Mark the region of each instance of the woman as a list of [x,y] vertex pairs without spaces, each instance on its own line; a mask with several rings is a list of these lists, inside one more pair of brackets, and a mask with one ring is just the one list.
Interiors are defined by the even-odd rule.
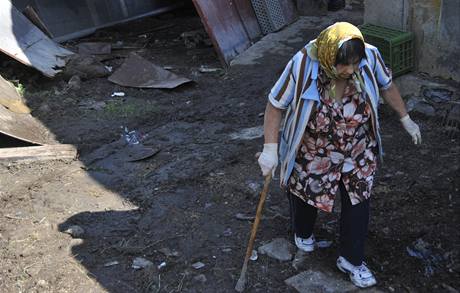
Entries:
[[[348,273],[352,282],[359,287],[368,287],[376,284],[375,278],[364,261],[364,246],[369,220],[369,201],[378,157],[382,154],[377,107],[379,103],[379,90],[387,103],[396,111],[404,128],[411,136],[415,144],[422,143],[419,127],[410,118],[397,88],[392,82],[391,74],[384,64],[377,48],[365,43],[362,35],[358,28],[348,23],[339,22],[321,32],[317,39],[310,42],[290,60],[280,78],[270,92],[265,114],[264,128],[265,144],[258,161],[264,176],[275,172],[278,162],[278,141],[281,166],[281,186],[287,190],[291,203],[295,243],[300,250],[313,251],[315,243],[313,228],[318,209],[328,212],[332,211],[335,195],[341,193],[340,246],[340,255],[337,260],[337,267],[343,272]],[[281,137],[278,131],[283,110],[287,110]]]

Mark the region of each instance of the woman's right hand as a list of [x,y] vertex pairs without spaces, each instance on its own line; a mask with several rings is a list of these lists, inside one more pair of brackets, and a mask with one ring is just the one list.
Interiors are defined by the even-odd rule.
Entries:
[[275,175],[275,171],[278,164],[278,143],[265,143],[264,146],[263,151],[259,157],[258,162],[262,172],[263,176],[267,176],[271,171],[273,176]]

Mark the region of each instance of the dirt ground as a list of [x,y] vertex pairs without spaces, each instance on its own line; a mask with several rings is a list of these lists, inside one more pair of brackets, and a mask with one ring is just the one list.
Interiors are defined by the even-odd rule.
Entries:
[[[2,60],[2,76],[24,83],[28,103],[36,117],[63,143],[75,145],[79,151],[79,160],[26,163],[2,162],[0,166],[0,292],[232,292],[239,275],[252,222],[238,219],[235,214],[254,215],[263,181],[254,154],[261,150],[263,139],[233,139],[230,135],[243,129],[262,125],[267,94],[291,55],[328,24],[340,19],[349,20],[357,24],[362,21],[362,11],[338,12],[311,18],[310,25],[299,32],[295,40],[286,40],[284,53],[270,52],[259,58],[257,64],[232,66],[228,71],[200,73],[199,66],[221,67],[213,48],[203,44],[188,49],[180,37],[181,32],[203,29],[199,17],[189,9],[99,31],[93,35],[65,45],[72,49],[78,42],[90,40],[118,42],[140,49],[117,50],[104,64],[117,68],[129,52],[133,51],[159,65],[172,67],[172,71],[195,81],[173,90],[145,90],[120,87],[102,78],[84,79],[79,89],[68,89],[68,77],[58,77],[51,80],[6,58]],[[443,132],[440,121],[420,115],[412,117],[422,126],[423,145],[414,147],[392,112],[384,105],[380,108],[385,159],[379,170],[372,200],[371,221],[366,253],[369,266],[375,271],[379,284],[371,291],[398,292],[457,292],[460,288],[459,267],[459,140],[450,138]],[[247,292],[295,292],[283,280],[307,269],[334,273],[338,279],[347,280],[336,268],[339,209],[330,214],[321,213],[315,231],[317,238],[332,241],[331,247],[316,250],[297,270],[288,262],[280,262],[263,255],[249,264]],[[279,177],[272,184],[257,237],[256,247],[279,237],[291,240],[288,205],[285,195],[279,188]],[[119,158],[126,149],[120,146],[121,126],[145,133],[144,145],[160,150],[155,156],[141,161],[127,163]],[[152,261],[153,266],[136,270],[131,267],[136,256]],[[84,228],[83,236],[75,239],[63,232],[74,224]],[[168,23],[175,24],[167,29],[146,33],[145,37],[132,32],[141,32]],[[410,256],[408,252],[418,249],[423,255],[422,259]],[[114,91],[125,91],[126,97],[110,97]],[[191,265],[201,261],[205,267],[196,270]]]

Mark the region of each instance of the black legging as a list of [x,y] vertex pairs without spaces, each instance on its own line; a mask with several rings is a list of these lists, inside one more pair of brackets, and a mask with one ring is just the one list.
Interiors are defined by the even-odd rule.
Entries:
[[[367,235],[369,219],[369,199],[355,205],[352,205],[344,185],[340,182],[341,204],[342,204],[340,220],[340,255],[344,257],[351,263],[356,266],[361,264],[364,259],[364,248]],[[290,201],[292,223],[294,232],[298,237],[307,238],[312,235],[318,209],[306,203],[296,196],[288,193],[288,197]]]

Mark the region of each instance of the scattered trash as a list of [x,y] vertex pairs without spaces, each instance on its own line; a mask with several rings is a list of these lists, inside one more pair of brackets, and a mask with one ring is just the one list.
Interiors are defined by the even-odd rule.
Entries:
[[261,254],[265,254],[271,257],[281,261],[288,261],[292,259],[295,250],[294,246],[290,242],[285,239],[281,238],[277,238],[273,240],[273,241],[258,248],[258,252]]
[[430,244],[424,241],[424,240],[420,238],[416,240],[410,245],[406,247],[406,250],[409,255],[416,258],[421,259],[425,266],[424,274],[428,277],[433,275],[437,266],[439,266],[444,259],[442,255],[438,253],[433,251],[433,249]]
[[124,97],[125,95],[125,93],[123,92],[115,92],[111,94],[111,97]]
[[205,204],[204,208],[207,209],[211,207],[212,206],[214,205],[211,203],[205,203]]
[[157,267],[159,270],[164,267],[166,266],[166,262],[161,262],[163,263],[160,263]]
[[197,270],[202,268],[205,267],[205,264],[201,262],[197,262],[193,264],[192,263],[192,267],[195,269],[197,269]]
[[106,64],[105,69],[106,67],[107,71],[111,73],[113,71],[113,67],[111,66],[107,66]]
[[264,117],[265,113],[264,112],[260,112],[258,115],[259,119],[261,117]]
[[83,42],[85,43],[80,43],[77,45],[78,51],[79,54],[84,55],[104,55],[111,54],[111,45],[110,43],[98,42]]
[[320,248],[327,248],[331,246],[332,245],[332,241],[324,240],[318,240],[320,241],[316,241],[316,246]]
[[263,126],[258,126],[256,127],[246,128],[234,133],[230,134],[230,138],[233,140],[239,139],[242,140],[251,140],[259,138],[263,136],[264,132]]
[[146,259],[140,257],[136,257],[133,261],[132,266],[133,269],[143,269],[148,267],[153,266],[153,263],[150,261]]
[[63,232],[66,233],[70,235],[74,238],[80,238],[84,235],[85,231],[83,228],[77,225],[72,225]]
[[168,70],[172,70],[173,68],[173,66],[163,66],[163,69]]
[[250,255],[250,260],[255,261],[258,259],[258,254],[256,250],[253,250],[251,256]]
[[451,100],[452,98],[453,92],[447,89],[443,88],[432,88],[422,87],[422,93],[425,98],[426,98],[431,102],[439,103],[443,102],[447,102]]
[[123,86],[139,88],[160,88],[171,89],[176,87],[185,83],[191,82],[191,80],[185,77],[181,77],[154,64],[134,53],[132,53],[125,61],[108,79],[110,81],[116,84]]
[[136,145],[140,144],[143,139],[145,139],[146,135],[143,134],[136,130],[128,131],[130,130],[126,127],[123,128],[124,132],[122,136],[123,136],[125,140],[128,145]]
[[223,248],[222,251],[223,252],[227,253],[232,251],[232,249],[230,248]]
[[108,267],[116,265],[120,264],[119,263],[118,261],[110,261],[112,262],[108,262],[104,264],[104,267]]

